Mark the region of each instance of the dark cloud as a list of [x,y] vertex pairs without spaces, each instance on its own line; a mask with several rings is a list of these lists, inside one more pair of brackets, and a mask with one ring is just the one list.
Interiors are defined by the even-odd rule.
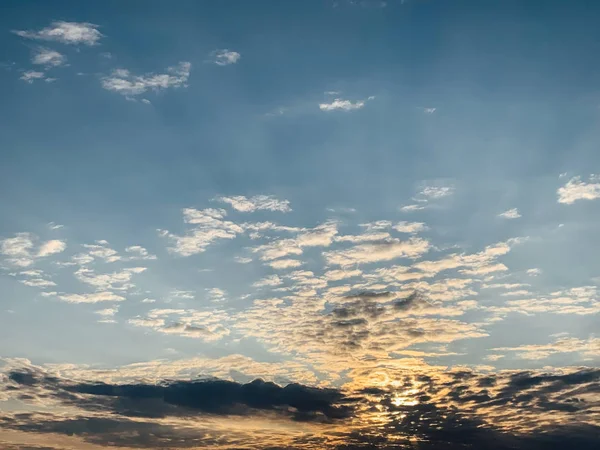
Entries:
[[[517,449],[530,450],[597,449],[600,438],[598,421],[600,369],[583,369],[565,373],[513,372],[482,374],[467,370],[420,373],[415,370],[398,374],[389,385],[369,386],[350,392],[291,384],[284,387],[259,380],[243,384],[217,379],[182,381],[165,380],[161,383],[114,384],[91,382],[76,382],[51,376],[39,369],[10,371],[4,391],[24,399],[51,399],[78,412],[66,418],[37,413],[0,414],[0,428],[28,432],[74,435],[97,445],[139,448],[176,448],[207,447],[259,449],[338,449],[500,450]],[[261,418],[266,424],[274,420],[288,420],[292,423],[308,422],[315,433],[293,434],[278,446],[271,443],[267,424],[260,437],[236,429],[234,417]],[[192,421],[206,417],[230,420],[231,431],[215,433],[208,425]],[[193,425],[183,426],[165,422],[165,418],[180,418]]]
[[125,416],[154,417],[192,415],[196,412],[219,415],[244,415],[251,414],[253,410],[273,411],[290,416],[293,420],[333,420],[350,416],[351,409],[342,393],[338,390],[317,388],[292,383],[284,387],[258,379],[246,384],[223,380],[209,379],[186,381],[167,381],[161,384],[123,384],[91,383],[72,383],[41,375],[31,371],[14,371],[9,374],[9,380],[25,387],[44,387],[45,393],[70,405],[90,410],[109,410]]

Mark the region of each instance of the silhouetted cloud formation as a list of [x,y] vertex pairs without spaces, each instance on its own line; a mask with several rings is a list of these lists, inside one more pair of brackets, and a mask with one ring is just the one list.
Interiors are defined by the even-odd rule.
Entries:
[[[483,374],[466,369],[442,372],[405,372],[386,384],[345,391],[290,384],[284,387],[258,379],[244,384],[219,379],[169,380],[154,384],[142,383],[120,384],[69,380],[36,368],[21,368],[7,373],[2,391],[11,398],[34,404],[50,404],[73,409],[69,416],[46,413],[0,413],[0,425],[4,429],[28,433],[54,433],[82,438],[86,442],[101,446],[123,446],[137,448],[179,448],[200,447],[233,448],[242,443],[248,448],[334,448],[339,450],[413,448],[416,441],[419,449],[491,449],[560,450],[567,446],[585,450],[597,448],[600,431],[598,416],[600,385],[600,369],[582,369],[568,373],[544,373],[524,371]],[[286,422],[295,426],[308,426],[310,431],[282,436],[273,431]],[[263,421],[257,430],[236,429],[235,421]],[[227,425],[216,434],[212,428]],[[14,449],[37,448],[33,446],[18,447]],[[247,447],[248,442],[255,442],[254,447]]]

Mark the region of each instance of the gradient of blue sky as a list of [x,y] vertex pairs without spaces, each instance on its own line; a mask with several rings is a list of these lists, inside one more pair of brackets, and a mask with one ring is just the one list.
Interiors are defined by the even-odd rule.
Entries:
[[[37,366],[74,364],[91,368],[114,368],[160,360],[192,370],[243,379],[255,377],[340,387],[353,385],[350,362],[366,358],[397,359],[426,371],[428,366],[488,371],[597,366],[600,362],[598,226],[600,219],[599,91],[600,5],[590,1],[432,1],[201,1],[3,2],[0,6],[0,191],[2,195],[0,214],[0,355],[11,368],[19,357]],[[377,302],[390,309],[385,323],[363,314],[349,329],[373,333],[347,362],[336,352],[351,338],[335,330],[335,309],[352,303],[360,293],[392,293]],[[70,26],[87,31],[70,42],[45,32]],[[426,298],[417,306],[393,307],[416,289]],[[389,331],[404,320],[427,339]],[[259,365],[246,372],[233,362],[227,371],[222,366],[233,356]],[[342,269],[355,275],[333,280],[328,271]],[[313,327],[315,320],[325,328],[326,344]],[[266,256],[271,247],[284,248],[280,258]],[[409,339],[401,346],[384,340],[389,339]],[[297,260],[272,267],[272,261]]]

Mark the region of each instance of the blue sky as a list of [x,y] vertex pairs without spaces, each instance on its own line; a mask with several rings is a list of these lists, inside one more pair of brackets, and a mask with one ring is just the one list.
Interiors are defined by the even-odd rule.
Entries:
[[[318,1],[176,2],[4,2],[0,7],[0,192],[0,371],[59,374],[72,381],[130,382],[192,379],[203,374],[241,384],[256,379],[340,390],[345,396],[361,387],[385,386],[396,407],[415,407],[404,399],[418,392],[392,393],[402,375],[435,374],[440,383],[460,370],[501,380],[524,373],[550,377],[592,370],[600,364],[598,225],[600,218],[599,91],[600,7],[592,2],[436,0],[374,1]],[[597,424],[596,397],[586,397],[589,406],[555,416],[560,425]],[[283,443],[289,436],[274,435],[271,419],[247,412],[254,439]],[[526,425],[501,422],[491,410],[463,412],[484,421],[495,432],[510,433]],[[0,392],[0,400],[7,408],[40,412],[43,406]],[[5,446],[35,445],[37,434],[20,431],[0,437]],[[326,440],[334,449],[339,443],[316,425],[291,432]],[[84,438],[54,445],[82,445],[101,449],[108,440]],[[227,420],[217,417],[230,440],[219,448],[240,445]],[[529,405],[532,415],[549,413]],[[435,396],[438,407],[452,401]],[[123,442],[125,449],[142,443]]]

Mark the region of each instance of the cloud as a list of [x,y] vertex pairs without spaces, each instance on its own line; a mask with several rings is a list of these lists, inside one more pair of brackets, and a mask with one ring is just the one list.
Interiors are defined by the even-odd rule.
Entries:
[[292,211],[289,205],[289,200],[280,200],[271,195],[257,195],[249,198],[244,196],[218,197],[217,200],[228,204],[236,210],[242,212],[254,212],[258,210],[263,210],[285,212],[283,213]]
[[141,382],[133,384],[117,384],[82,382],[73,383],[63,379],[34,372],[21,370],[9,372],[8,379],[12,384],[22,389],[36,389],[45,391],[65,406],[76,407],[83,411],[102,412],[114,417],[160,418],[165,417],[180,417],[191,418],[205,414],[217,416],[236,416],[257,415],[261,411],[269,411],[275,413],[283,419],[303,421],[317,421],[323,417],[329,420],[343,419],[349,417],[352,411],[348,401],[342,392],[335,389],[317,388],[294,383],[284,387],[258,379],[246,384],[216,379],[183,380],[165,381],[159,384],[145,384]]
[[545,359],[556,354],[569,353],[579,353],[584,357],[590,358],[595,357],[600,357],[600,338],[595,338],[591,337],[585,340],[571,337],[560,337],[553,342],[548,344],[521,345],[516,347],[503,347],[491,349],[492,351],[501,352],[514,352],[518,358],[532,360],[538,360]]
[[280,285],[284,282],[283,281],[279,276],[275,275],[270,275],[254,283],[253,286],[258,288],[267,287],[272,287]]
[[110,76],[103,77],[101,81],[103,88],[110,91],[115,92],[127,97],[134,97],[143,94],[148,91],[159,92],[171,88],[177,88],[186,87],[189,77],[191,69],[191,63],[187,62],[181,62],[176,66],[167,68],[166,73],[160,74],[155,74],[151,73],[139,76],[133,75],[126,69],[120,69],[114,70]]
[[216,241],[226,239],[233,239],[239,234],[243,233],[244,229],[239,225],[225,219],[227,212],[223,209],[210,209],[199,210],[192,208],[184,208],[183,213],[185,223],[195,226],[183,236],[173,234],[165,230],[159,230],[160,234],[172,241],[175,245],[169,249],[182,256],[189,256],[195,254],[204,252],[209,245]]
[[99,290],[116,290],[125,291],[130,290],[135,286],[131,281],[133,275],[142,273],[147,269],[143,267],[126,268],[119,272],[106,273],[102,274],[98,274],[94,271],[85,267],[80,267],[74,274],[77,279],[83,283],[90,285]]
[[116,294],[111,292],[105,291],[100,292],[81,294],[62,294],[58,295],[59,299],[69,303],[94,303],[112,301],[124,301],[125,297]]
[[349,100],[344,100],[339,98],[335,98],[331,103],[320,103],[319,106],[320,110],[328,112],[335,111],[351,111],[360,109],[364,107],[366,102],[364,100],[353,102]]
[[90,46],[96,45],[103,36],[98,30],[98,25],[82,22],[75,22],[55,21],[49,26],[38,31],[24,30],[12,32],[24,38],[47,41],[54,41],[66,44],[74,44],[72,45],[84,44]]
[[46,225],[52,230],[56,230],[64,228],[64,225],[58,224],[57,224],[54,222],[50,222]]
[[402,241],[398,239],[388,239],[380,242],[357,245],[349,249],[337,250],[323,253],[328,264],[339,265],[344,267],[359,264],[363,264],[383,261],[387,261],[398,258],[409,258],[413,259],[421,256],[429,250],[430,245],[428,241],[416,238],[413,238],[407,241]]
[[579,176],[571,178],[566,184],[557,190],[558,200],[559,203],[568,204],[572,204],[576,201],[581,200],[592,200],[600,198],[600,179],[598,176],[592,175],[589,182],[583,182]]
[[252,262],[253,261],[252,258],[239,256],[235,256],[237,257],[234,257],[234,261],[241,264],[248,264]]
[[36,49],[35,53],[32,59],[32,64],[43,65],[49,67],[57,67],[65,64],[67,59],[64,55],[57,51],[46,48],[41,47]]
[[267,264],[273,268],[273,269],[280,270],[299,267],[299,266],[303,265],[303,262],[299,260],[293,259],[281,259],[273,261],[272,261]]
[[[157,332],[172,335],[178,335],[183,337],[200,339],[207,342],[217,341],[230,334],[230,330],[223,325],[229,321],[229,317],[225,312],[214,309],[209,311],[200,311],[192,309],[153,309],[144,317],[139,316],[128,320],[128,323],[137,327],[145,327],[150,328]],[[225,294],[222,290],[213,288],[210,292],[213,296],[213,299],[221,300]]]
[[66,248],[66,242],[59,240],[51,240],[44,243],[40,248],[38,252],[38,257],[45,257],[54,254],[63,252]]
[[153,255],[148,252],[148,250],[141,246],[137,245],[133,246],[125,247],[125,252],[131,255],[128,259],[135,260],[153,260],[157,259],[156,255]]
[[532,276],[537,276],[542,274],[543,273],[541,269],[537,268],[531,268],[533,269],[529,269],[526,271],[527,275]]
[[39,79],[44,79],[45,76],[44,72],[42,72],[30,70],[31,71],[26,71],[22,73],[20,79],[30,84]]
[[426,199],[438,199],[446,197],[452,195],[454,192],[454,188],[449,186],[426,186],[419,192],[418,196],[422,197]]
[[30,233],[18,233],[12,238],[7,238],[0,241],[0,254],[8,257],[4,260],[10,265],[20,267],[26,267],[32,265],[36,259],[49,256],[55,254],[60,253],[66,249],[66,242],[59,240],[50,240],[40,245],[37,251],[34,251],[38,237]]
[[401,211],[406,212],[411,212],[419,210],[422,210],[426,208],[426,206],[421,204],[409,204],[411,205],[406,205],[400,208]]
[[521,217],[521,215],[518,210],[517,208],[513,208],[497,215],[499,217],[507,219],[516,219]]
[[392,228],[399,232],[412,234],[427,230],[427,226],[421,222],[413,222],[401,221]]
[[216,50],[210,55],[213,57],[213,61],[216,65],[223,66],[234,64],[238,62],[241,57],[240,53],[226,49],[219,49],[221,50]]

